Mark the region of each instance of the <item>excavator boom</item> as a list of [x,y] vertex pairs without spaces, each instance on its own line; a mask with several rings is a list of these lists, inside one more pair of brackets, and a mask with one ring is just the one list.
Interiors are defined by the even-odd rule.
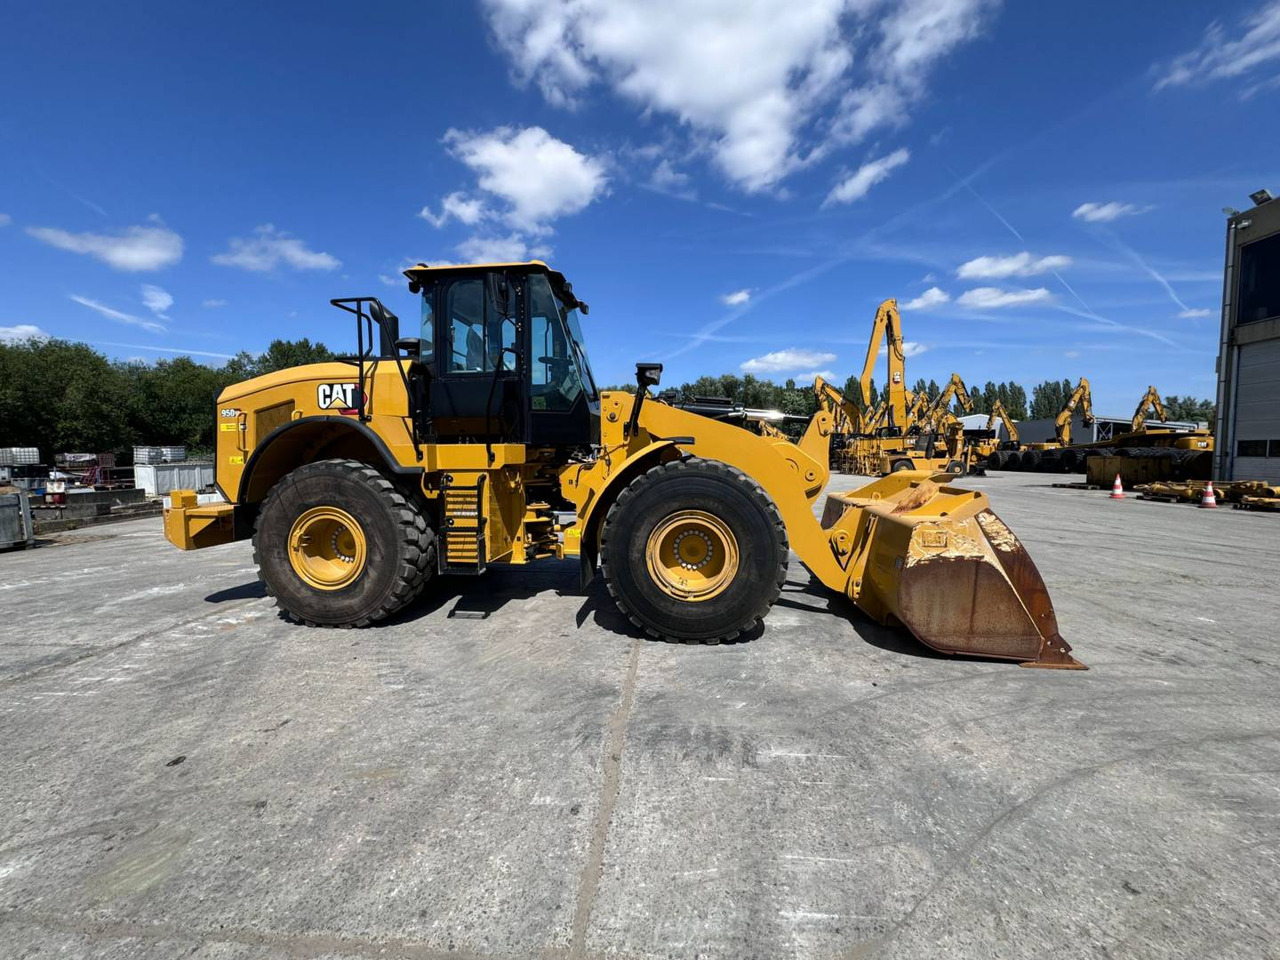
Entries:
[[1078,405],[1081,409],[1085,424],[1091,424],[1095,421],[1092,411],[1090,385],[1086,378],[1081,377],[1076,387],[1065,405],[1055,419],[1055,431],[1057,442],[1063,447],[1071,445],[1071,433],[1073,416]]
[[944,425],[943,417],[948,411],[953,398],[958,401],[966,412],[972,412],[972,400],[962,379],[958,373],[953,373],[947,385],[928,407],[921,419],[924,431],[940,432]]
[[1167,413],[1155,385],[1150,385],[1135,410],[1131,425],[1131,432],[1139,432],[1144,429],[1144,425],[1150,413],[1154,413],[1161,422],[1167,422]]
[[1008,436],[1008,441],[1016,445],[1019,440],[1019,434],[1015,424],[1001,401],[997,398],[993,404],[986,427],[987,431],[994,431],[998,419],[1002,423]]
[[888,426],[904,432],[906,427],[905,349],[902,336],[900,316],[895,299],[886,299],[880,304],[875,317],[863,370],[859,378],[861,393],[861,408],[864,412],[870,405],[870,387],[882,342],[887,341],[888,374],[885,394],[887,405]]

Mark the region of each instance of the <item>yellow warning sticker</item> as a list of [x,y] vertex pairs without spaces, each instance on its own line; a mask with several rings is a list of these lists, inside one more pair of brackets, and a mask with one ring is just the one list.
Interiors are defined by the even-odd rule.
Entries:
[[244,459],[243,455],[233,455],[228,458],[229,464],[234,465],[244,465]]
[[235,423],[221,423],[220,426],[221,431],[226,432],[236,432],[239,428],[239,424]]

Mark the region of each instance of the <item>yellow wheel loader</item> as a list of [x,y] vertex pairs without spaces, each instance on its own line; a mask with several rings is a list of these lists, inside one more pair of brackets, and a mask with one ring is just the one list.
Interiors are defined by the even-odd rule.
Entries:
[[696,642],[728,641],[757,626],[780,594],[791,549],[822,584],[845,595],[882,624],[900,624],[936,651],[1001,658],[1037,666],[1082,669],[1060,635],[1046,588],[1022,545],[990,509],[983,493],[942,486],[923,471],[894,474],[855,492],[830,495],[820,522],[814,506],[827,480],[831,415],[819,411],[797,443],[766,436],[650,397],[662,367],[637,363],[637,393],[597,391],[579,320],[588,311],[561,273],[534,262],[406,269],[410,291],[420,296],[422,314],[409,331],[373,297],[332,301],[356,318],[358,353],[341,361],[291,368],[231,386],[217,400],[217,485],[227,502],[201,506],[190,491],[174,491],[164,520],[167,538],[186,550],[252,537],[260,577],[288,617],[316,626],[364,626],[403,609],[435,574],[480,575],[490,566],[577,557],[585,586],[599,569],[617,606],[653,637]]

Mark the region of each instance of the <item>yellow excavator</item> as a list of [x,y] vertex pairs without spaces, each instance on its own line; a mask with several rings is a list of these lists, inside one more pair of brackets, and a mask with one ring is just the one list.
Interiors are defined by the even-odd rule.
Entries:
[[758,420],[757,425],[758,433],[763,437],[778,440],[790,440],[787,434],[768,421],[762,420]]
[[287,618],[316,627],[363,627],[404,610],[436,574],[481,575],[491,566],[573,559],[586,586],[599,570],[617,607],[651,636],[712,644],[755,630],[781,592],[792,550],[815,578],[883,624],[900,625],[936,651],[1001,658],[1031,666],[1083,669],[1061,636],[1045,585],[1022,544],[991,509],[983,492],[947,487],[922,470],[894,474],[851,492],[829,494],[819,522],[814,508],[827,480],[832,416],[819,411],[797,443],[770,438],[650,397],[661,376],[661,364],[636,364],[636,393],[597,390],[580,322],[588,310],[564,276],[538,260],[518,263],[410,267],[404,273],[422,311],[408,329],[373,296],[331,300],[357,321],[357,352],[348,358],[278,371],[227,387],[217,399],[216,483],[226,502],[200,505],[193,491],[174,490],[163,523],[169,541],[187,550],[251,538],[260,578]]
[[[1051,441],[1034,442],[1022,446],[1021,451],[1017,455],[1016,466],[1023,470],[1043,470],[1050,466],[1061,470],[1062,451],[1072,445],[1072,424],[1077,407],[1081,410],[1084,424],[1092,425],[1095,421],[1092,409],[1090,382],[1082,376],[1055,419],[1055,438]],[[1008,461],[1011,466],[1016,463],[1012,452]]]
[[[991,469],[1002,469],[1008,461],[1009,456],[1020,449],[1018,429],[1001,401],[997,398],[993,402],[985,428],[986,438],[979,441],[974,445],[974,456]],[[1004,440],[999,439],[997,424],[1003,425],[1006,435]]]
[[939,394],[926,408],[920,418],[923,432],[940,432],[943,425],[943,415],[949,411],[953,400],[959,403],[966,412],[972,412],[973,407],[972,400],[962,379],[958,373],[953,373],[949,381]]
[[1132,418],[1131,431],[1135,433],[1142,431],[1149,415],[1153,412],[1161,422],[1167,422],[1168,418],[1159,393],[1154,385],[1150,385],[1138,405]]

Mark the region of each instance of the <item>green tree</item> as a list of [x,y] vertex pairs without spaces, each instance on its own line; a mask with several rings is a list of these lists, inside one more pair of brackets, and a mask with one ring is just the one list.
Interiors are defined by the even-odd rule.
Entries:
[[1030,415],[1032,419],[1054,418],[1063,408],[1073,389],[1069,380],[1061,381],[1045,381],[1033,387]]
[[0,343],[0,424],[4,424],[0,445],[38,447],[43,461],[51,464],[53,455],[62,452],[96,452],[116,451],[128,430],[128,386],[117,367],[87,345],[55,339]]
[[1216,417],[1216,406],[1213,401],[1207,399],[1199,400],[1189,396],[1183,397],[1176,395],[1165,397],[1163,403],[1170,420],[1181,421],[1212,423]]
[[273,340],[265,351],[257,357],[253,364],[255,374],[260,375],[291,367],[334,360],[335,356],[322,342],[312,343],[307,337],[297,341]]

